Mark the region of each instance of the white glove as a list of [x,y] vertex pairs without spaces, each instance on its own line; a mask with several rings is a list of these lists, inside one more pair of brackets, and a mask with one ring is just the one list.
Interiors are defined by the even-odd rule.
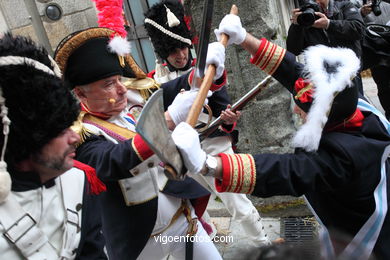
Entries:
[[228,45],[230,45],[233,43],[238,45],[242,43],[245,39],[246,35],[246,30],[242,26],[239,16],[231,14],[228,14],[222,19],[219,25],[219,28],[214,30],[214,32],[219,42],[222,33],[223,33],[229,36]]
[[189,172],[194,173],[199,173],[203,169],[206,159],[206,154],[201,148],[198,134],[188,123],[182,122],[177,126],[172,133],[172,138],[176,145],[180,151],[185,165]]
[[[225,57],[225,48],[221,43],[217,42],[213,42],[208,45],[208,50],[206,60],[206,64],[205,68],[207,69],[210,64],[214,64],[216,68],[216,72],[214,77],[214,81],[220,78],[223,74],[225,66],[224,67]],[[197,71],[197,75],[201,77],[205,76],[204,75],[204,71]]]
[[[193,90],[181,92],[177,95],[170,106],[168,106],[168,112],[176,126],[181,122],[186,121],[189,111],[198,93],[198,89],[194,89],[196,90]],[[208,100],[206,97],[204,104],[208,104]],[[209,94],[208,92],[208,98],[209,96],[210,92]]]

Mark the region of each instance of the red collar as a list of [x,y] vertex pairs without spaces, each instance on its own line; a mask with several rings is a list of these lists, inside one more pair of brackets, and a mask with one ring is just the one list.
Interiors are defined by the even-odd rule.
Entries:
[[103,113],[95,112],[90,111],[88,107],[84,103],[80,102],[81,108],[81,110],[87,112],[87,113],[97,117],[105,120],[110,118],[111,116],[108,115]]
[[345,131],[357,130],[358,129],[363,125],[364,116],[360,110],[356,109],[354,113],[347,119],[346,119],[341,123],[330,125],[325,127],[324,131],[326,132]]

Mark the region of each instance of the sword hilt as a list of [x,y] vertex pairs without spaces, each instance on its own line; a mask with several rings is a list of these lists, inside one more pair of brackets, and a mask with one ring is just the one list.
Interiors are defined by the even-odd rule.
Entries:
[[[192,126],[193,128],[196,124],[200,113],[201,113],[203,106],[204,102],[206,98],[216,72],[216,67],[212,64],[210,64],[207,69],[204,78],[200,87],[199,90],[198,94],[189,112],[186,122]],[[229,37],[229,36],[225,34],[221,35],[220,43],[222,43],[226,48]],[[238,9],[236,5],[232,5],[230,12],[230,14],[234,14],[237,15],[238,13]]]

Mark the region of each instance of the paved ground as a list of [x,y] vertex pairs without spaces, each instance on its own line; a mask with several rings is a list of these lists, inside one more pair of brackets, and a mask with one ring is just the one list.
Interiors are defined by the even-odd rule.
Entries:
[[[220,236],[232,237],[234,241],[230,241],[215,243],[224,260],[247,259],[253,259],[255,249],[248,240],[240,225],[234,221],[232,221],[222,203],[210,198],[210,202],[208,206],[208,211],[210,214],[212,222],[216,225]],[[273,216],[263,218],[263,224],[270,239],[272,240],[285,236],[281,230],[282,222],[281,223],[282,218]],[[384,111],[380,105],[375,84],[371,78],[363,78],[363,85],[366,98],[382,112]],[[286,217],[286,214],[281,214],[277,213],[281,216]],[[300,209],[295,209],[300,211]]]

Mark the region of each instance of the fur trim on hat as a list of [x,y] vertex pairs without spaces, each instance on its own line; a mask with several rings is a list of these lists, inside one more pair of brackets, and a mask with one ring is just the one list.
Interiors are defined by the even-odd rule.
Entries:
[[307,120],[297,132],[292,142],[294,147],[303,149],[310,152],[316,151],[318,148],[323,129],[328,119],[328,115],[331,109],[333,100],[335,96],[346,88],[351,86],[351,79],[355,77],[360,67],[360,61],[351,49],[343,48],[332,48],[321,45],[317,45],[308,48],[304,53],[306,63],[305,70],[308,74],[308,79],[313,83],[314,87],[313,102],[307,116]]

